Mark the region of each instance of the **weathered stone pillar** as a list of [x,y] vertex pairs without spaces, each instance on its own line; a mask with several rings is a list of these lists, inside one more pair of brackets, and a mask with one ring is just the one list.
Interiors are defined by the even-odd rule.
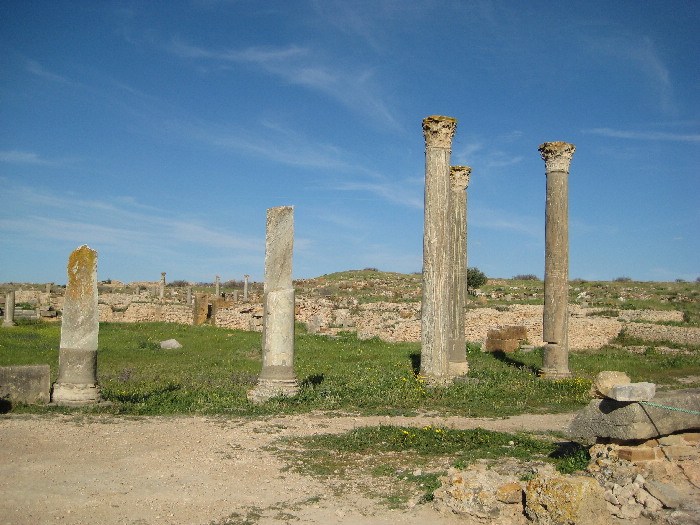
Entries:
[[62,317],[58,377],[53,386],[52,402],[58,405],[77,406],[95,404],[101,400],[100,389],[97,383],[97,357],[99,322],[97,282],[97,252],[84,245],[71,252],[67,269],[68,276]]
[[295,297],[292,282],[293,228],[293,206],[284,206],[268,209],[267,216],[264,292],[264,303],[262,345],[263,359],[262,370],[256,387],[248,392],[248,399],[253,402],[260,403],[277,396],[293,396],[299,391],[293,366],[294,350],[294,329]]
[[2,325],[4,327],[11,327],[15,326],[14,318],[15,304],[15,290],[6,293],[5,298],[4,317]]
[[186,300],[187,304],[192,304],[192,289],[189,285],[186,289]]
[[454,287],[450,243],[450,224],[453,219],[451,202],[450,164],[451,146],[457,123],[456,119],[442,116],[433,116],[423,119],[423,128],[426,145],[425,194],[424,201],[423,284],[421,334],[421,372],[429,381],[440,382],[450,379],[448,358],[454,323]]
[[467,217],[466,209],[467,201],[466,190],[468,186],[471,168],[464,166],[452,166],[450,170],[452,219],[450,226],[450,244],[452,252],[454,289],[453,298],[453,311],[454,321],[453,332],[449,356],[449,375],[456,376],[466,374],[470,368],[466,359],[465,322],[465,311],[467,299]]
[[549,379],[558,379],[572,376],[568,365],[568,294],[569,286],[568,279],[569,267],[568,244],[568,178],[570,162],[575,151],[575,145],[563,142],[549,142],[538,147],[545,164],[546,170],[545,262],[544,304],[543,319],[543,339],[546,343],[543,355],[542,377]]
[[248,283],[249,275],[245,274],[247,275],[244,275],[244,280],[243,297],[243,301],[246,302],[248,301]]
[[220,295],[220,276],[216,275],[215,280],[215,293],[216,297],[219,297]]
[[50,294],[52,289],[53,283],[46,283],[45,286],[45,293]]
[[197,326],[201,325],[207,320],[209,311],[209,295],[206,293],[195,293],[194,297],[193,310],[193,325]]

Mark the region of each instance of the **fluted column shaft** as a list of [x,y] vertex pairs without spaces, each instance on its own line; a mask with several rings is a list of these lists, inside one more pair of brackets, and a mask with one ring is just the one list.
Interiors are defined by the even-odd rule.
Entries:
[[450,242],[453,271],[454,290],[453,297],[453,332],[449,355],[449,372],[451,376],[456,376],[466,374],[469,368],[465,352],[465,310],[467,298],[467,190],[471,168],[464,166],[452,166],[450,171],[452,218],[450,222]]
[[569,265],[568,236],[568,183],[569,165],[575,151],[575,145],[563,142],[552,142],[543,144],[538,148],[546,166],[545,269],[543,324],[543,339],[546,343],[544,350],[542,373],[543,377],[553,379],[571,376],[568,364],[568,299],[569,285],[568,281]]
[[430,379],[441,380],[449,378],[449,354],[454,324],[454,286],[450,244],[450,222],[452,218],[452,203],[450,177],[450,165],[451,145],[456,127],[456,119],[440,116],[431,116],[422,120],[426,146],[425,192],[424,201],[423,284],[421,334],[421,373]]

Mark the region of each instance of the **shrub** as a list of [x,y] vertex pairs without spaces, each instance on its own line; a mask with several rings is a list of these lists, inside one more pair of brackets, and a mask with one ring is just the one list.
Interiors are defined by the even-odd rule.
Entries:
[[613,280],[613,282],[631,282],[632,280],[631,278],[624,276],[620,277],[618,277]]
[[171,287],[188,287],[189,285],[188,281],[182,280],[176,280],[171,282],[166,286]]
[[525,280],[540,281],[539,277],[533,274],[518,274],[520,275],[513,276],[512,279],[515,280]]
[[476,267],[472,267],[467,269],[467,286],[471,289],[475,289],[480,287],[487,283],[488,279],[486,275]]

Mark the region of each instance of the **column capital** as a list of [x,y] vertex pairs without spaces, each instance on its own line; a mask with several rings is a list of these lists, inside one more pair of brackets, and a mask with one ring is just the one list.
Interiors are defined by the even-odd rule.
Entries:
[[468,186],[469,182],[470,174],[473,168],[466,166],[450,166],[450,179],[453,190],[459,191],[466,190]]
[[558,171],[569,172],[569,165],[576,149],[575,145],[560,141],[555,142],[547,142],[540,145],[538,149],[540,151],[542,159],[545,161],[546,172]]
[[426,147],[444,148],[448,149],[451,148],[452,139],[456,130],[457,119],[444,116],[430,116],[423,119],[422,125],[426,144]]

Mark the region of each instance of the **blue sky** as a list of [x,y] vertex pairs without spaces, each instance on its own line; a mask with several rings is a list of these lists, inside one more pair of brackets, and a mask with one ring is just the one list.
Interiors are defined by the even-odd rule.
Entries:
[[451,161],[473,167],[468,194],[469,263],[494,278],[530,273],[543,277],[545,174],[537,148],[544,141],[567,141],[578,147],[570,167],[570,278],[607,280],[626,275],[637,280],[695,280],[700,274],[700,12],[695,2],[638,0],[567,2],[472,1],[230,0],[77,2],[65,1],[0,2],[0,282],[65,282],[68,254],[85,243],[99,252],[98,278],[127,281],[158,280],[163,270],[171,280],[262,279],[266,208],[295,205],[295,279],[369,266],[402,273],[422,270],[424,146],[420,121],[429,114],[458,118]]

